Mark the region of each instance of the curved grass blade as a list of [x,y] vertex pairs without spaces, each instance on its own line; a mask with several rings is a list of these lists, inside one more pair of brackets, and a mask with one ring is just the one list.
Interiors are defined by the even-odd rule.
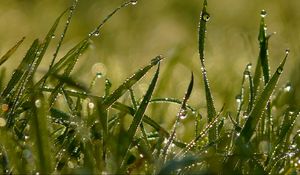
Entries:
[[[49,66],[49,70],[50,70],[55,62],[57,56],[60,49],[65,36],[70,23],[73,16],[74,10],[75,10],[77,6],[78,0],[74,0],[72,6],[71,6],[69,11],[69,15],[64,28],[62,34],[61,34],[59,42],[53,55],[53,57],[51,62]],[[63,13],[64,14],[67,10]],[[45,80],[46,82],[46,79]]]
[[[63,77],[69,77],[71,72],[73,69],[79,58],[80,54],[81,54],[87,49],[89,44],[88,41],[83,43],[82,47],[79,48],[74,54],[70,56],[70,59],[68,63],[67,61],[68,66],[65,70],[63,74]],[[57,96],[64,84],[64,82],[63,81],[59,81],[59,82],[56,86],[54,90],[51,94],[49,98],[49,104],[51,107],[54,103]]]
[[129,5],[135,5],[137,2],[137,0],[131,0],[126,2],[125,2],[118,7],[114,10],[107,16],[106,17],[94,30],[94,31],[89,34],[89,37],[96,36],[98,36],[100,34],[100,30],[106,22],[120,10],[125,7]]
[[281,74],[287,58],[288,54],[288,52],[285,57],[268,83],[255,103],[253,109],[250,113],[248,118],[243,128],[242,129],[241,134],[239,138],[244,140],[245,144],[246,143],[249,141],[253,134],[259,120],[269,100],[271,95],[273,92]]
[[[172,103],[181,105],[182,104],[182,100],[181,100],[174,98],[154,98],[152,99],[151,99],[149,103]],[[192,111],[195,112],[193,111],[197,111],[196,109],[191,106],[187,104],[186,103],[186,107]]]
[[15,52],[25,39],[25,37],[24,37],[19,41],[9,50],[0,58],[0,66],[8,60],[11,55]]
[[65,76],[57,74],[52,74],[50,75],[55,78],[61,82],[67,85],[68,86],[69,86],[78,90],[80,90],[88,93],[89,91],[88,87],[85,86],[81,83],[79,83],[72,78],[68,76]]
[[173,142],[175,138],[176,128],[178,124],[180,119],[183,117],[185,118],[186,116],[186,106],[187,102],[190,97],[191,93],[193,89],[194,83],[194,77],[192,72],[191,74],[191,79],[188,88],[184,97],[183,100],[181,107],[177,115],[175,123],[174,123],[172,132],[165,146],[162,151],[162,159],[165,163],[166,160],[167,152],[169,148],[169,147]]
[[143,68],[141,69],[140,69],[130,77],[129,78],[125,80],[125,82],[121,85],[113,92],[105,98],[102,105],[104,110],[111,106],[114,102],[118,100],[122,95],[142,78],[151,68],[159,63],[163,58],[162,56],[158,56],[150,61],[152,62]]
[[1,93],[1,97],[4,98],[11,93],[12,93],[12,91],[21,80],[21,78],[28,69],[28,65],[31,65],[34,61],[37,50],[39,46],[39,41],[38,39],[34,40],[34,41],[21,62],[18,67],[14,72],[11,79],[10,80],[7,85],[3,92]]
[[129,142],[129,144],[124,146],[126,152],[124,154],[120,170],[122,171],[125,165],[126,160],[125,160],[129,151],[131,144],[134,139],[134,135],[136,134],[138,126],[139,126],[143,119],[144,114],[146,110],[152,95],[158,79],[160,64],[158,64],[158,67],[152,80],[144,97],[140,105],[135,114],[132,122],[129,128],[127,133]]
[[[199,53],[201,65],[201,68],[204,82],[206,98],[207,107],[207,111],[208,123],[210,123],[216,115],[216,110],[214,105],[213,98],[210,88],[206,70],[205,65],[205,58],[204,54],[205,48],[206,28],[207,23],[209,20],[210,16],[208,12],[207,11],[207,0],[204,0],[203,7],[202,11],[201,11],[199,27]],[[218,126],[214,125],[209,132],[209,141],[212,142],[216,140],[217,138],[217,127]]]

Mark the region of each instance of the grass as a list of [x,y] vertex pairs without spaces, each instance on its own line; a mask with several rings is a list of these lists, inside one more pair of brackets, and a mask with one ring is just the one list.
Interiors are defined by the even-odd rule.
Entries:
[[[207,27],[210,17],[207,0],[204,1],[200,17],[198,42],[199,48],[200,67],[204,83],[205,99],[207,111],[203,113],[198,109],[188,102],[194,91],[203,91],[193,87],[196,81],[192,72],[189,84],[182,100],[178,99],[159,97],[153,92],[160,91],[158,83],[162,79],[167,81],[168,77],[160,77],[160,66],[163,62],[164,57],[160,55],[150,60],[148,64],[138,70],[112,91],[110,79],[98,71],[89,86],[76,81],[72,76],[72,72],[78,61],[101,32],[102,27],[120,10],[130,5],[134,5],[138,2],[134,0],[124,3],[114,10],[93,30],[63,56],[58,56],[78,1],[74,0],[72,6],[62,13],[56,20],[43,40],[35,39],[23,59],[14,71],[5,87],[1,88],[0,153],[0,168],[2,174],[31,174],[35,173],[74,174],[134,174],[138,173],[149,174],[299,174],[300,166],[300,133],[297,129],[296,121],[299,114],[299,108],[290,106],[284,99],[290,92],[289,84],[278,90],[276,88],[279,79],[282,75],[286,61],[288,61],[289,50],[286,51],[275,72],[271,73],[268,55],[269,51],[268,41],[272,34],[268,34],[265,20],[266,12],[262,10],[258,40],[260,49],[254,73],[251,69],[252,64],[248,64],[242,74],[242,85],[236,99],[235,111],[224,111],[224,108],[217,109],[213,99],[213,92],[209,86],[208,71],[205,66],[206,57],[205,52]],[[167,120],[172,127],[168,130],[163,123],[156,121],[154,117],[149,115],[152,105],[158,105],[163,106],[165,104],[174,105],[178,111],[174,122]],[[49,45],[54,36],[63,16],[69,14],[48,69],[42,76],[36,76],[40,63],[46,58],[45,53],[50,51]],[[195,124],[193,138],[187,144],[177,136],[178,129],[183,125],[187,117]],[[134,87],[138,85],[141,79],[151,72],[154,67],[156,70],[143,95],[139,96]],[[14,53],[22,43],[25,38],[21,38],[0,60],[0,66],[2,67],[1,82],[4,78],[4,64]],[[103,92],[102,96],[95,94],[92,89],[100,78],[105,79]],[[154,115],[161,115],[161,112],[154,111]],[[188,131],[183,130],[184,134],[191,135]],[[113,67],[107,71],[114,71]],[[165,114],[164,118],[171,114]]]

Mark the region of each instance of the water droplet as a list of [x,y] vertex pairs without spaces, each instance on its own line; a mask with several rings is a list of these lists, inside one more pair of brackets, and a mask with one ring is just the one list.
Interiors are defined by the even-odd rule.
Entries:
[[243,118],[246,119],[249,117],[246,113],[244,116],[243,114]]
[[206,22],[208,22],[210,19],[210,14],[206,12],[204,14],[203,12],[201,19],[205,21]]
[[4,118],[0,118],[0,127],[4,127],[6,124],[6,120]]
[[247,69],[250,70],[252,68],[252,64],[250,63],[247,65]]
[[262,10],[260,15],[262,16],[260,17],[264,17],[262,18],[266,17],[267,13],[265,10]]
[[[92,67],[91,71],[93,75],[97,75],[98,76],[98,74],[100,75],[101,73],[101,76],[105,76],[107,72],[107,70],[106,66],[102,63],[98,62],[99,63],[95,63]],[[96,77],[98,78],[100,77],[98,77]]]
[[286,49],[285,52],[287,54],[289,54],[290,50],[291,49]]
[[96,73],[96,78],[100,79],[101,77],[102,79],[103,75],[100,71],[99,73]]
[[281,74],[283,70],[282,66],[281,68],[280,66],[279,69],[278,67],[276,72],[279,74]]
[[36,172],[36,175],[40,175],[40,173],[38,172]]
[[290,92],[291,90],[291,84],[288,83],[284,88],[285,93],[286,92]]
[[137,0],[133,0],[129,3],[131,3],[131,5],[135,5],[139,2]]
[[187,117],[187,111],[185,109],[181,109],[179,113],[179,118],[183,120],[184,119]]
[[92,34],[97,37],[98,36],[100,35],[100,31],[98,30],[97,30]]
[[55,37],[54,33],[51,37],[53,40]]
[[41,105],[41,100],[39,99],[38,98],[35,102],[35,106],[38,108],[40,108],[42,104]]
[[26,140],[30,139],[29,138],[29,136],[25,135],[24,138]]
[[89,102],[88,105],[89,108],[92,109],[95,107],[95,104],[91,102]]
[[138,155],[142,158],[145,156],[142,154]]
[[3,104],[2,103],[1,108],[3,112],[7,112],[9,109],[9,108],[8,104]]

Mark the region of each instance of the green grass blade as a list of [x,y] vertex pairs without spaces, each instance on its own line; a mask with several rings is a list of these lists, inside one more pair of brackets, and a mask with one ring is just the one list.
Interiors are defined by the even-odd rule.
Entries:
[[281,74],[287,58],[288,54],[288,52],[285,57],[268,83],[255,103],[253,108],[249,115],[249,116],[243,128],[242,129],[239,139],[242,139],[244,143],[250,142],[249,141],[250,139],[254,133],[255,129],[257,126],[257,124],[269,100],[271,95],[273,92]]
[[[182,104],[182,100],[181,100],[174,98],[155,98],[151,99],[149,103],[165,103],[176,104],[180,105]],[[187,104],[186,103],[186,107],[190,110],[194,112],[197,111],[195,108]]]
[[259,59],[260,59],[263,72],[263,75],[265,84],[267,84],[270,78],[270,71],[268,53],[268,42],[269,38],[267,35],[267,27],[265,23],[266,12],[267,11],[263,10],[261,12],[261,18],[259,34],[258,38],[260,46]]
[[165,163],[166,160],[167,152],[169,148],[169,147],[173,142],[175,138],[176,131],[176,127],[178,124],[180,119],[182,118],[186,118],[186,106],[188,99],[189,99],[193,89],[194,83],[194,77],[192,72],[191,77],[191,79],[187,90],[185,96],[184,96],[182,104],[177,115],[175,123],[174,123],[172,132],[164,148],[163,147],[162,155],[162,159]]
[[[86,50],[89,44],[88,45],[88,42],[85,44],[80,48],[74,54],[70,56],[70,61],[68,63],[68,67],[65,69],[62,77],[69,77],[71,72],[72,71],[74,67],[77,62],[80,55],[81,54]],[[62,81],[60,80],[59,82],[54,89],[54,90],[51,94],[49,98],[49,104],[51,107],[54,103],[58,94],[63,86],[64,86],[64,81]],[[65,78],[64,79],[65,81]]]
[[39,46],[39,42],[37,38],[32,44],[30,48],[27,52],[27,53],[21,62],[18,67],[14,72],[11,78],[6,87],[1,94],[1,97],[4,98],[9,94],[12,92],[12,91],[21,80],[21,78],[23,75],[28,69],[28,65],[31,65],[34,61],[37,50]]
[[157,57],[151,60],[151,63],[139,70],[130,77],[129,78],[125,80],[125,82],[121,85],[111,94],[107,96],[103,102],[103,106],[105,110],[106,109],[109,107],[116,101],[125,93],[126,93],[128,89],[129,89],[139,81],[151,68],[159,63],[163,58],[162,56],[157,56]]
[[52,172],[53,172],[52,165],[51,157],[50,153],[51,153],[49,136],[48,129],[48,122],[47,120],[45,111],[47,111],[45,106],[44,105],[44,101],[38,97],[36,96],[36,92],[35,91],[32,97],[31,96],[32,109],[31,111],[32,115],[30,128],[31,130],[31,134],[33,137],[35,141],[34,147],[35,147],[37,154],[36,161],[36,165],[37,163],[38,167],[37,171],[42,174],[48,174]]
[[[60,35],[60,39],[55,51],[53,55],[52,61],[51,62],[49,66],[49,70],[51,69],[54,64],[57,57],[59,51],[61,47],[62,43],[64,39],[68,28],[70,23],[73,16],[74,10],[75,10],[77,6],[78,0],[74,0],[72,5],[69,11],[69,15],[64,28],[62,34]],[[66,12],[69,10],[66,10],[61,16]]]
[[124,147],[126,151],[124,155],[123,162],[122,160],[121,170],[124,168],[125,164],[125,160],[129,151],[131,144],[131,143],[134,139],[134,137],[137,131],[138,126],[139,126],[143,119],[144,114],[146,110],[152,95],[157,82],[159,73],[159,69],[160,65],[158,63],[158,67],[156,72],[153,78],[145,95],[140,105],[135,114],[132,122],[129,128],[127,133],[128,135],[129,145],[124,145]]
[[0,58],[0,66],[7,61],[10,57],[18,48],[23,42],[25,39],[25,37],[24,37],[19,41],[9,50]]
[[[216,115],[216,110],[214,105],[213,98],[210,88],[206,70],[205,65],[205,54],[204,56],[205,48],[205,42],[207,27],[206,27],[210,17],[209,13],[207,11],[207,0],[204,0],[203,7],[202,12],[201,10],[199,29],[199,53],[201,65],[201,68],[204,82],[206,98],[207,106],[207,112],[208,122],[211,122]],[[214,125],[209,132],[209,141],[212,142],[217,139],[217,129],[215,125]]]
[[194,164],[198,162],[199,160],[199,158],[192,156],[188,156],[178,160],[172,160],[166,163],[163,168],[159,171],[158,175],[174,174],[174,171],[181,169],[185,169],[184,168]]

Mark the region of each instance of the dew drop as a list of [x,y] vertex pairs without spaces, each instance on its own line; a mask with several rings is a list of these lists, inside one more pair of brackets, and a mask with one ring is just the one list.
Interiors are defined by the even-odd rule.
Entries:
[[103,77],[103,74],[101,72],[97,72],[99,73],[96,73],[96,78],[98,78],[99,79]]
[[74,168],[75,167],[74,164],[70,161],[69,160],[67,164],[69,168]]
[[206,12],[202,14],[202,18],[200,18],[206,22],[208,22],[210,20],[210,16],[209,13]]
[[265,10],[262,10],[260,15],[262,16],[260,17],[264,17],[262,18],[266,17],[267,13]]
[[279,74],[281,74],[283,70],[283,68],[281,67],[279,67],[276,72]]
[[290,50],[291,49],[286,49],[285,52],[287,54],[289,54]]
[[53,40],[55,37],[54,33],[51,37]]
[[180,110],[179,114],[179,118],[183,120],[184,119],[187,117],[187,111],[185,109],[181,109],[183,110]]
[[4,127],[6,124],[6,120],[4,118],[0,118],[0,127]]
[[3,104],[2,103],[1,108],[3,112],[7,112],[9,109],[9,108],[8,104]]
[[101,35],[100,34],[99,30],[96,31],[92,34],[97,37],[97,36]]
[[137,0],[133,0],[129,3],[131,3],[131,5],[135,5],[139,2]]
[[40,108],[42,104],[41,105],[41,100],[39,99],[38,98],[35,102],[35,106],[38,108]]
[[[106,66],[102,63],[98,62],[99,63],[95,63],[92,67],[91,71],[93,75],[98,75],[100,72],[101,76],[105,76],[107,72],[107,70]],[[97,78],[99,78],[98,76]]]
[[142,154],[138,155],[142,158],[145,156]]
[[291,86],[292,85],[288,84],[284,87],[284,92],[290,92],[291,90]]
[[92,109],[95,107],[95,104],[91,102],[89,102],[88,105],[89,108]]

